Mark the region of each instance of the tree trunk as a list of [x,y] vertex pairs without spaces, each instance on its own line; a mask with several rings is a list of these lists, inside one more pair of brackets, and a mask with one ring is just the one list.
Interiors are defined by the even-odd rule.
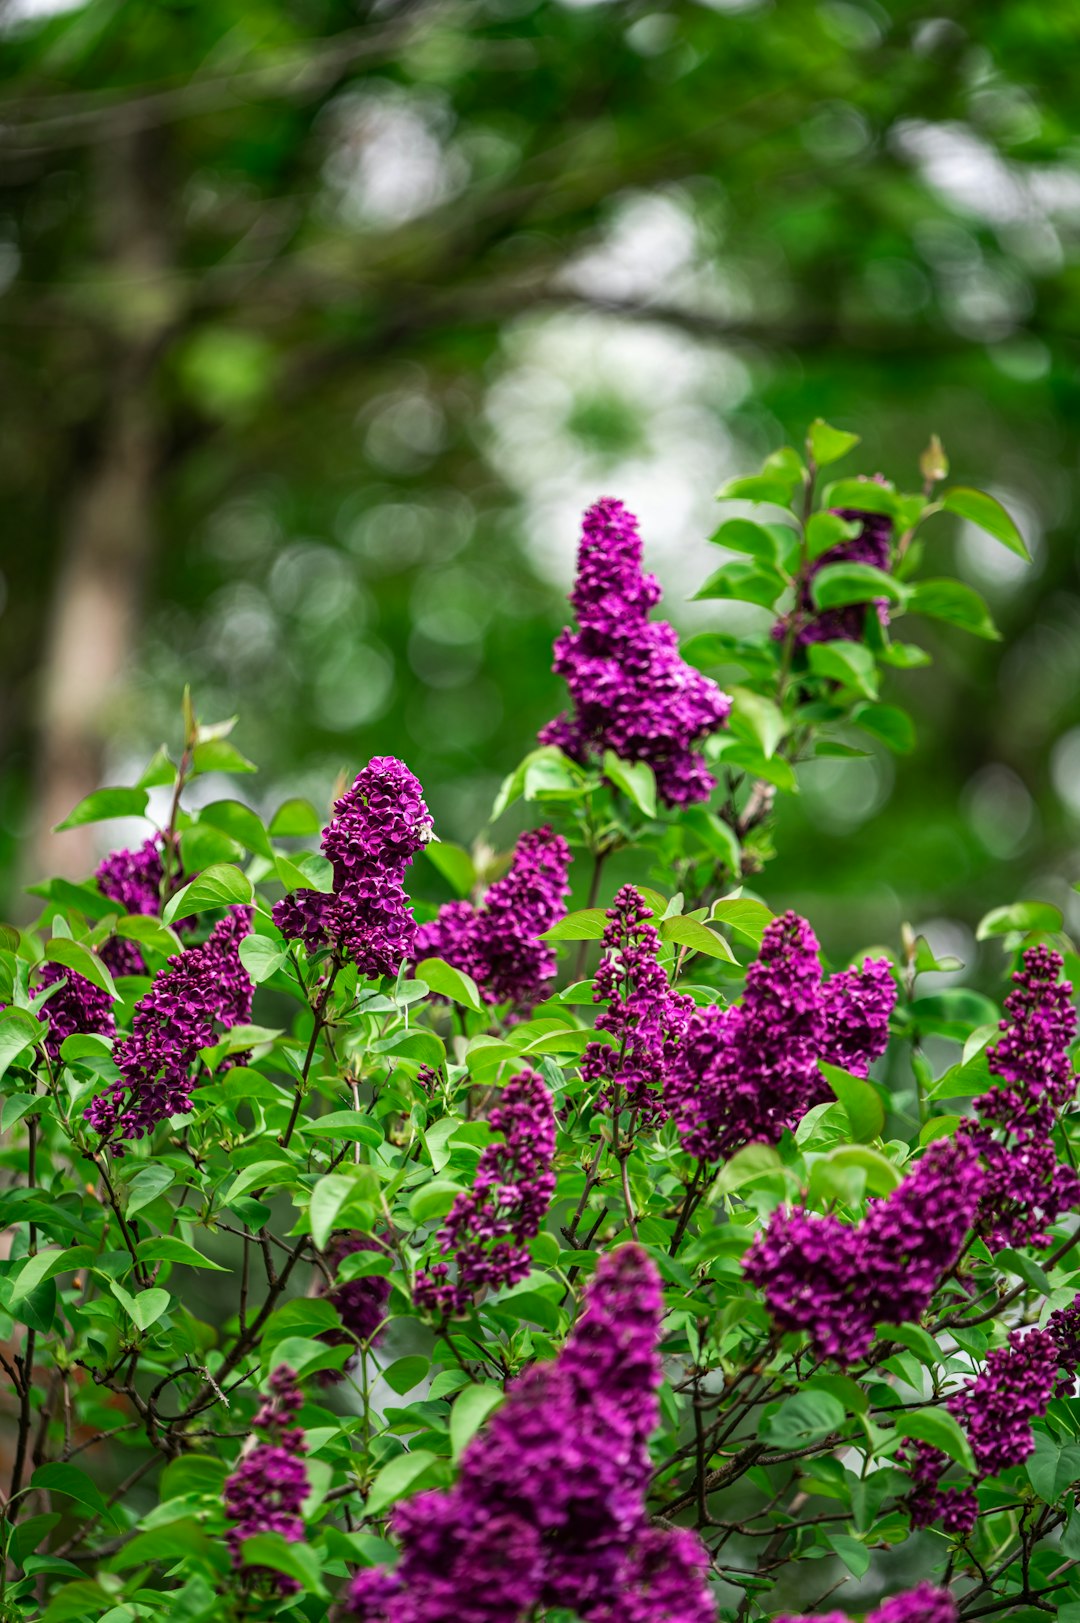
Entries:
[[71,495],[61,560],[55,584],[38,690],[38,737],[35,836],[31,858],[36,875],[84,876],[93,865],[93,830],[85,827],[56,836],[52,831],[80,799],[100,785],[110,709],[135,646],[143,586],[155,543],[155,484],[161,439],[153,397],[153,376],[162,341],[175,320],[174,291],[165,280],[169,262],[166,230],[167,190],[162,172],[159,132],[131,129],[101,148],[97,162],[98,211],[102,224],[102,291],[109,300],[104,338],[102,402],[94,446]]

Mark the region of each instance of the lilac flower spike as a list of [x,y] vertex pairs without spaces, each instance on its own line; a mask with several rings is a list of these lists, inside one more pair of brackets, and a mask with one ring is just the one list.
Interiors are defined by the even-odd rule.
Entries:
[[990,1071],[1001,1083],[973,1101],[977,1120],[965,1122],[962,1130],[979,1149],[987,1172],[981,1225],[992,1248],[1050,1244],[1049,1225],[1063,1213],[1080,1205],[1080,1180],[1072,1168],[1059,1163],[1052,1136],[1059,1111],[1074,1097],[1077,1083],[1068,1055],[1078,1027],[1071,983],[1059,981],[1064,959],[1042,945],[1024,953],[1022,969],[1013,976],[1014,989],[1006,999],[1000,1039],[988,1051]]
[[351,1588],[351,1607],[363,1623],[518,1623],[535,1612],[564,1608],[593,1623],[713,1623],[716,1614],[704,1580],[706,1554],[693,1532],[652,1529],[643,1502],[651,1471],[646,1441],[657,1422],[661,1371],[657,1348],[662,1307],[658,1276],[646,1253],[629,1244],[601,1258],[581,1316],[555,1362],[535,1365],[508,1388],[506,1401],[465,1450],[454,1489],[422,1493],[393,1512],[392,1529],[402,1545],[402,1558],[392,1573],[377,1568],[360,1573]]
[[933,1142],[912,1173],[885,1199],[871,1201],[864,1221],[852,1227],[833,1215],[816,1215],[799,1208],[774,1213],[766,1230],[757,1236],[743,1264],[746,1278],[763,1290],[770,1313],[781,1331],[807,1331],[815,1354],[847,1365],[864,1357],[872,1345],[875,1325],[883,1321],[900,1323],[917,1319],[925,1310],[942,1275],[954,1264],[977,1211],[980,1180],[975,1150],[957,1139]]
[[617,1046],[590,1042],[583,1055],[581,1076],[588,1085],[600,1085],[599,1102],[604,1109],[636,1112],[639,1123],[646,1127],[665,1117],[666,1109],[662,1090],[667,1064],[694,1008],[691,998],[673,992],[658,959],[659,935],[650,921],[654,915],[633,885],[625,885],[617,893],[609,910],[603,937],[604,956],[594,980],[594,1001],[608,1004],[596,1021],[596,1028],[613,1036]]
[[523,834],[517,843],[510,870],[489,888],[478,908],[463,900],[445,904],[433,921],[418,927],[413,948],[414,961],[435,955],[472,976],[489,1004],[509,1003],[526,1010],[544,999],[555,976],[557,964],[555,949],[538,937],[560,918],[569,892],[567,876],[571,858],[566,840],[547,827]]
[[[914,1589],[894,1596],[866,1616],[865,1623],[955,1623],[958,1615],[956,1604],[949,1593],[928,1583],[921,1583]],[[825,1614],[815,1613],[813,1617],[783,1613],[774,1623],[852,1623],[846,1614],[838,1610]]]
[[218,1032],[249,1021],[254,988],[238,957],[239,942],[250,933],[252,908],[235,906],[214,928],[206,942],[171,957],[135,1009],[130,1036],[116,1046],[114,1056],[121,1077],[87,1106],[86,1120],[107,1141],[134,1139],[149,1133],[160,1121],[189,1112],[193,1068],[200,1050],[216,1043]]
[[[36,1001],[35,1015],[48,1021],[49,1028],[43,1045],[53,1065],[60,1063],[60,1047],[68,1036],[78,1033],[111,1036],[115,1033],[115,1021],[111,996],[87,978],[58,963],[48,962],[42,965],[39,979],[33,995]],[[45,996],[54,986],[58,989]]]
[[447,1314],[465,1313],[478,1289],[514,1284],[527,1276],[531,1264],[526,1242],[538,1235],[556,1186],[552,1168],[556,1139],[556,1125],[549,1089],[539,1076],[526,1069],[511,1080],[489,1117],[491,1126],[505,1141],[489,1145],[482,1151],[473,1188],[456,1198],[438,1240],[444,1256],[456,1251],[457,1279],[449,1283],[447,1262],[440,1262],[417,1274],[413,1299],[422,1310]]
[[694,745],[724,724],[732,701],[710,680],[682,662],[674,629],[666,622],[651,622],[647,616],[662,596],[656,577],[642,572],[642,546],[636,518],[617,500],[605,497],[585,513],[576,580],[570,599],[579,629],[565,629],[556,641],[554,670],[566,680],[574,707],[541,730],[540,742],[557,746],[579,762],[611,750],[623,760],[648,762],[655,774],[659,796],[670,806],[683,805],[707,799],[715,783]]
[[[237,1524],[225,1532],[234,1567],[241,1566],[243,1541],[260,1533],[275,1532],[291,1543],[303,1540],[304,1528],[300,1512],[310,1486],[303,1455],[307,1452],[303,1432],[294,1422],[303,1400],[294,1371],[281,1364],[270,1377],[270,1393],[254,1416],[253,1426],[267,1437],[244,1454],[223,1486],[226,1515]],[[301,1584],[285,1575],[254,1568],[270,1580],[279,1595],[298,1594]]]
[[897,990],[887,960],[869,960],[859,968],[844,970],[823,983],[817,941],[808,922],[792,911],[771,921],[765,931],[757,961],[749,967],[742,1004],[730,1008],[710,1007],[691,1013],[669,1069],[665,1091],[670,1109],[688,1151],[706,1161],[725,1157],[747,1142],[777,1143],[785,1129],[793,1129],[811,1106],[832,1097],[816,1064],[820,1058],[862,1075],[884,1050]]
[[333,819],[323,834],[322,846],[333,867],[333,893],[299,889],[275,904],[273,920],[288,938],[302,940],[311,951],[329,947],[352,960],[365,978],[396,975],[412,951],[416,928],[404,883],[406,869],[431,836],[431,821],[419,782],[401,761],[393,757],[376,757],[358,775],[353,785],[335,804]]
[[[164,836],[159,832],[135,849],[123,849],[110,853],[100,864],[95,874],[101,894],[119,904],[127,914],[157,916],[161,909],[164,874],[162,855]],[[143,956],[136,942],[117,936],[102,946],[102,957],[114,975],[139,975],[145,972]],[[186,878],[181,871],[172,875],[171,890],[179,888]],[[195,928],[196,920],[184,920],[176,927],[182,931]]]

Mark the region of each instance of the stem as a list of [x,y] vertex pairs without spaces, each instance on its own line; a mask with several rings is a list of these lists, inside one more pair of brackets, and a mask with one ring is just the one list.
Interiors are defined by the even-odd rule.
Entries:
[[325,1012],[338,973],[341,967],[340,961],[335,961],[313,1012],[313,1025],[300,1079],[295,1090],[292,1108],[285,1132],[279,1141],[282,1147],[288,1146],[297,1123],[303,1099],[306,1095],[309,1076],[319,1038],[326,1025]]

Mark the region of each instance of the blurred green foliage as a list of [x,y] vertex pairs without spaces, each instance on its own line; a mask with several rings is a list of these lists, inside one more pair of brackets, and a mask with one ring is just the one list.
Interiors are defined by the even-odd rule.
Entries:
[[[805,910],[835,953],[940,919],[938,946],[958,949],[989,904],[1023,894],[1067,902],[1080,800],[1080,605],[1069,516],[1075,507],[1080,173],[1071,71],[1080,22],[1073,5],[849,2],[535,5],[526,0],[374,6],[316,0],[89,4],[42,16],[9,4],[0,46],[1,475],[5,498],[2,853],[6,861],[38,817],[58,608],[82,548],[105,592],[138,581],[86,757],[101,781],[123,781],[174,727],[180,686],[191,679],[205,714],[241,713],[237,741],[264,769],[240,787],[263,807],[294,790],[325,804],[337,772],[390,749],[419,772],[442,833],[468,844],[483,828],[497,783],[563,699],[549,668],[582,505],[609,490],[640,511],[671,617],[687,631],[742,626],[757,610],[685,602],[711,567],[712,491],[820,416],[863,432],[865,461],[909,488],[930,430],[941,433],[959,482],[989,485],[1018,515],[1036,562],[1028,569],[947,515],[927,527],[927,547],[987,595],[1005,638],[999,645],[931,628],[935,665],[895,677],[919,730],[913,755],[816,763],[781,817],[769,897]],[[86,549],[86,508],[104,480],[128,541]],[[101,651],[93,633],[76,653],[90,671]]]

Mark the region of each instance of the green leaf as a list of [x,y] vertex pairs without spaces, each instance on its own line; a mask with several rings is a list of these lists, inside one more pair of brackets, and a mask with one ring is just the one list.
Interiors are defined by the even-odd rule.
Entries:
[[820,1059],[818,1065],[830,1087],[845,1109],[853,1138],[859,1142],[867,1142],[881,1136],[885,1126],[885,1111],[877,1092],[869,1081]]
[[152,1164],[138,1170],[127,1187],[126,1213],[130,1217],[154,1201],[174,1182],[175,1174],[171,1169],[161,1164]]
[[167,1290],[155,1287],[140,1291],[134,1298],[131,1315],[139,1329],[145,1331],[167,1311],[171,1300],[170,1294]]
[[694,595],[694,600],[731,600],[748,602],[771,609],[785,589],[785,580],[777,571],[756,563],[732,562],[724,565],[710,577]]
[[26,1010],[10,1007],[0,1012],[0,1078],[4,1075],[11,1064],[31,1045],[41,1040],[46,1027]]
[[918,582],[909,589],[907,608],[909,612],[923,615],[950,623],[987,640],[1000,640],[1000,635],[995,626],[986,603],[976,591],[964,582],[948,579],[932,579]]
[[241,940],[238,950],[240,960],[254,984],[263,984],[288,963],[288,948],[281,940],[269,938],[260,934],[252,933]]
[[198,818],[200,824],[206,824],[227,834],[248,850],[273,860],[274,855],[269,838],[261,820],[253,810],[238,800],[227,799],[208,804],[199,811]]
[[814,674],[836,681],[859,692],[869,699],[876,699],[878,691],[876,667],[873,654],[864,644],[841,640],[811,644],[807,650],[809,667]]
[[857,706],[852,713],[852,720],[864,731],[879,739],[896,753],[908,753],[914,748],[916,741],[914,725],[910,717],[905,711],[890,705],[865,703]]
[[1016,524],[1004,507],[992,496],[985,492],[965,487],[952,487],[941,495],[941,505],[944,510],[957,514],[983,530],[1026,561],[1030,562],[1030,553]]
[[182,951],[182,944],[176,934],[155,917],[137,914],[119,917],[115,927],[115,935],[133,941],[164,957],[169,957]]
[[241,1564],[246,1568],[267,1568],[284,1574],[296,1580],[305,1592],[323,1599],[328,1598],[328,1593],[321,1580],[321,1564],[317,1554],[310,1544],[289,1542],[279,1533],[260,1533],[241,1541]]
[[790,480],[764,475],[737,478],[726,483],[717,493],[717,500],[743,500],[755,503],[770,503],[784,507],[789,505],[795,485]]
[[765,930],[773,916],[769,908],[763,903],[752,898],[740,897],[722,898],[713,905],[710,916],[712,921],[724,924],[734,932],[756,945],[760,945]]
[[382,1371],[382,1377],[394,1392],[400,1396],[412,1391],[424,1381],[431,1367],[431,1361],[427,1356],[413,1354],[396,1360]]
[[955,1418],[944,1409],[926,1408],[897,1416],[896,1430],[899,1435],[928,1443],[973,1473],[976,1467],[968,1438]]
[[1061,911],[1052,904],[1035,901],[1024,901],[993,909],[980,920],[975,934],[978,941],[1015,932],[1026,934],[1035,932],[1044,933],[1053,933],[1061,930],[1063,921]]
[[305,799],[291,798],[283,802],[274,814],[269,826],[269,834],[273,837],[307,837],[321,832],[322,822],[314,806]]
[[162,744],[156,751],[141,774],[137,782],[138,789],[148,789],[154,787],[172,786],[176,779],[177,768],[169,755],[167,746]]
[[766,698],[745,687],[738,686],[731,691],[733,700],[729,724],[734,733],[760,745],[766,760],[773,756],[787,729],[783,714],[776,705]]
[[61,1493],[87,1508],[111,1521],[115,1519],[98,1487],[86,1473],[74,1465],[64,1462],[55,1462],[41,1466],[34,1472],[30,1485],[34,1489],[55,1493]]
[[593,908],[572,912],[540,935],[539,939],[552,941],[601,939],[608,922],[606,912],[602,909]]
[[432,838],[424,848],[423,854],[427,860],[447,882],[459,897],[467,897],[476,883],[477,875],[472,856],[462,846]]
[[[99,957],[77,942],[63,937],[53,937],[45,946],[45,959],[71,970],[105,992],[115,1001],[120,998],[109,970]],[[47,1003],[43,1009],[47,1014]]]
[[831,1151],[828,1157],[829,1162],[840,1167],[858,1167],[866,1173],[866,1187],[874,1194],[887,1195],[902,1182],[902,1177],[897,1168],[880,1153],[864,1145],[842,1145]]
[[658,928],[661,938],[706,956],[734,963],[736,959],[727,942],[704,924],[694,919],[677,915],[662,921]]
[[438,1457],[430,1450],[418,1449],[392,1459],[376,1475],[364,1507],[367,1515],[373,1518],[418,1486],[421,1480],[438,1462]]
[[193,753],[193,776],[212,771],[228,773],[251,773],[257,771],[257,767],[243,756],[233,745],[222,738],[212,738],[196,744]]
[[798,1448],[826,1437],[843,1426],[845,1418],[845,1407],[833,1394],[819,1390],[807,1389],[784,1400],[777,1411],[763,1420],[761,1438],[768,1446],[783,1450]]
[[820,505],[824,509],[836,508],[864,512],[881,513],[896,516],[900,507],[895,489],[877,480],[863,477],[841,479],[833,482],[822,490]]
[[435,1179],[425,1185],[413,1194],[409,1202],[409,1212],[414,1222],[419,1225],[444,1216],[449,1212],[457,1196],[463,1192],[459,1185],[449,1180]]
[[657,806],[655,776],[651,767],[644,761],[631,763],[622,760],[610,750],[605,750],[603,758],[603,774],[610,783],[625,794],[644,815],[651,818],[656,816]]
[[116,787],[97,790],[83,799],[63,821],[56,826],[54,832],[61,832],[88,824],[115,818],[145,815],[148,797],[145,789],[126,787]]
[[501,1388],[492,1384],[474,1384],[465,1388],[456,1399],[451,1410],[450,1433],[453,1461],[457,1461],[467,1445],[495,1409],[503,1402],[505,1394]]
[[891,575],[869,564],[854,562],[838,562],[826,565],[815,573],[810,584],[812,600],[817,608],[822,609],[868,603],[883,598],[892,604],[902,604],[907,596],[907,589]]
[[1033,1290],[1043,1295],[1049,1295],[1053,1288],[1045,1272],[1035,1260],[1011,1248],[1004,1248],[995,1253],[995,1262],[998,1267],[1018,1277]]
[[246,874],[232,864],[219,863],[211,866],[175,894],[165,906],[162,916],[165,923],[169,924],[211,909],[250,903],[253,897],[253,888]]
[[834,428],[822,419],[818,418],[811,423],[808,436],[808,443],[811,456],[818,467],[824,467],[838,460],[860,443],[860,435]]
[[1027,1475],[1037,1494],[1046,1504],[1053,1504],[1080,1479],[1080,1446],[1074,1444],[1060,1445],[1042,1431],[1033,1430],[1035,1450],[1026,1463]]
[[80,1580],[63,1586],[53,1594],[46,1609],[41,1615],[40,1623],[84,1623],[90,1619],[99,1619],[105,1615],[114,1597],[110,1595],[96,1582],[89,1580]]
[[340,1110],[304,1123],[303,1130],[310,1137],[338,1139],[345,1141],[362,1143],[372,1148],[377,1148],[385,1142],[385,1136],[378,1124],[369,1116],[353,1110]]
[[752,1143],[737,1151],[722,1167],[710,1191],[710,1201],[715,1201],[759,1179],[782,1171],[783,1165],[775,1148],[768,1144]]
[[806,526],[806,548],[808,559],[814,560],[841,543],[853,539],[859,535],[862,527],[858,521],[843,520],[836,512],[818,511],[811,515]]
[[68,1272],[93,1263],[95,1254],[89,1247],[82,1246],[63,1249],[49,1249],[43,1250],[25,1260],[12,1286],[9,1302],[13,1308],[29,1296],[44,1282],[59,1273]]
[[296,1174],[292,1162],[281,1152],[278,1159],[259,1161],[244,1168],[235,1179],[225,1198],[227,1203],[254,1188],[267,1188],[292,1182]]
[[770,568],[778,561],[780,548],[777,538],[769,528],[746,519],[737,518],[723,522],[710,538],[711,542],[733,551],[750,555]]
[[191,1244],[175,1236],[163,1236],[142,1241],[136,1249],[141,1262],[172,1262],[196,1268],[213,1271],[232,1271],[208,1259]]
[[318,1180],[312,1192],[309,1213],[311,1232],[314,1243],[320,1250],[324,1248],[334,1228],[339,1214],[356,1192],[357,1186],[353,1179],[341,1174],[326,1174]]
[[424,959],[415,967],[415,978],[426,983],[431,991],[476,1012],[483,1012],[485,1007],[475,982],[469,975],[440,959],[435,957]]

